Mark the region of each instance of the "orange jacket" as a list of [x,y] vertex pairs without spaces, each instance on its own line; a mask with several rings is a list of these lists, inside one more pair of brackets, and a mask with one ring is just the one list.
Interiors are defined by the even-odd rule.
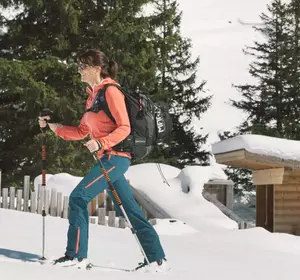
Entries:
[[[130,133],[130,122],[128,116],[123,93],[115,87],[108,87],[106,91],[106,98],[108,106],[116,122],[116,124],[112,122],[108,116],[102,110],[97,113],[91,112],[85,112],[78,126],[77,127],[69,126],[65,126],[56,129],[55,134],[60,137],[66,140],[80,140],[89,135],[91,139],[99,140],[102,144],[102,148],[98,153],[99,156],[103,155],[104,150],[108,150],[110,154],[125,156],[131,158],[129,153],[113,151],[112,147],[124,140]],[[95,85],[93,89],[87,88],[86,90],[89,96],[86,102],[86,109],[90,108],[97,94],[98,90],[102,88],[105,83],[118,83],[110,78],[105,78],[99,85]]]

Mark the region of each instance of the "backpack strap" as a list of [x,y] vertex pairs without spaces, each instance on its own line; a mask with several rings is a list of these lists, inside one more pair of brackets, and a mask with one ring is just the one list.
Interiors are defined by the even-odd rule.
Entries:
[[112,121],[116,124],[115,118],[112,115],[109,109],[106,98],[106,91],[109,86],[114,86],[118,88],[121,92],[123,92],[120,86],[116,84],[112,83],[108,83],[110,84],[105,84],[102,89],[99,90],[103,92],[104,99],[103,100],[102,106],[103,104],[103,110],[105,113],[110,119]]

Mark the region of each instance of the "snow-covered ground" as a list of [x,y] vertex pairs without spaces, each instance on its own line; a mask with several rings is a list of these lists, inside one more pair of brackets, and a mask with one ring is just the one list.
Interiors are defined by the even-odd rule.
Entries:
[[[149,196],[154,195],[162,206],[172,212],[175,219],[159,219],[155,227],[161,239],[171,269],[167,274],[135,273],[122,272],[103,269],[88,271],[79,271],[72,268],[63,268],[29,262],[25,263],[20,260],[28,260],[40,257],[42,250],[42,215],[0,209],[0,271],[1,279],[14,280],[21,277],[25,280],[47,280],[51,278],[81,280],[85,278],[90,279],[138,279],[170,279],[174,280],[185,279],[207,279],[214,280],[257,279],[299,279],[300,241],[299,237],[287,234],[270,233],[261,228],[253,228],[245,230],[236,229],[236,223],[228,218],[212,204],[201,198],[200,192],[204,182],[212,178],[221,178],[225,175],[218,165],[211,167],[188,167],[182,170],[161,164],[161,168],[167,180],[165,184],[155,164],[148,163],[131,167],[126,174],[132,184],[146,192]],[[122,229],[90,224],[89,260],[97,264],[113,267],[134,268],[142,258],[140,251],[133,236],[128,228]],[[68,221],[62,218],[46,216],[46,255],[48,259],[61,256],[65,250]],[[74,182],[78,179],[62,174],[61,176]],[[54,180],[57,187],[63,188],[62,181]],[[55,175],[51,175],[48,180],[55,179]],[[188,185],[191,191],[186,192]]]
[[[254,228],[246,230],[239,230],[211,227],[207,224],[205,230],[195,230],[179,221],[171,223],[167,220],[160,220],[155,227],[160,236],[171,270],[166,274],[135,273],[112,271],[99,269],[90,271],[79,271],[73,268],[63,268],[46,265],[42,266],[36,263],[25,263],[19,260],[28,260],[40,257],[42,250],[42,215],[0,209],[0,279],[11,280],[21,279],[26,280],[36,280],[67,279],[78,280],[87,279],[91,280],[108,279],[168,279],[177,280],[181,279],[240,280],[265,279],[280,280],[284,279],[297,280],[300,276],[299,262],[300,256],[300,237],[284,234],[272,234],[260,228]],[[114,267],[133,268],[142,258],[138,247],[129,229],[120,229],[90,224],[90,234],[89,259],[97,264]],[[49,259],[62,255],[65,249],[68,221],[61,218],[46,216],[46,252],[45,256]]]

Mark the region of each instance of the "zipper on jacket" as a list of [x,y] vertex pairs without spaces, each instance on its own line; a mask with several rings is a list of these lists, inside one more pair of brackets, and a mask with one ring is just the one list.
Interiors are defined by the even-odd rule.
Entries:
[[[89,125],[88,120],[88,113],[86,113],[86,122],[88,126],[90,129],[90,137],[92,140],[92,127]],[[95,85],[92,90],[92,99],[94,103],[94,91]]]

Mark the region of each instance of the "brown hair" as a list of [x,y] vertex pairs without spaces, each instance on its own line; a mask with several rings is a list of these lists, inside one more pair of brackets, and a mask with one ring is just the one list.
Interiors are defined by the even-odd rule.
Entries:
[[118,64],[113,60],[109,60],[104,53],[98,50],[92,49],[87,51],[80,55],[78,59],[80,63],[81,62],[84,63],[90,66],[99,66],[101,67],[101,71],[100,75],[103,79],[109,77],[113,79],[116,77],[118,70]]

